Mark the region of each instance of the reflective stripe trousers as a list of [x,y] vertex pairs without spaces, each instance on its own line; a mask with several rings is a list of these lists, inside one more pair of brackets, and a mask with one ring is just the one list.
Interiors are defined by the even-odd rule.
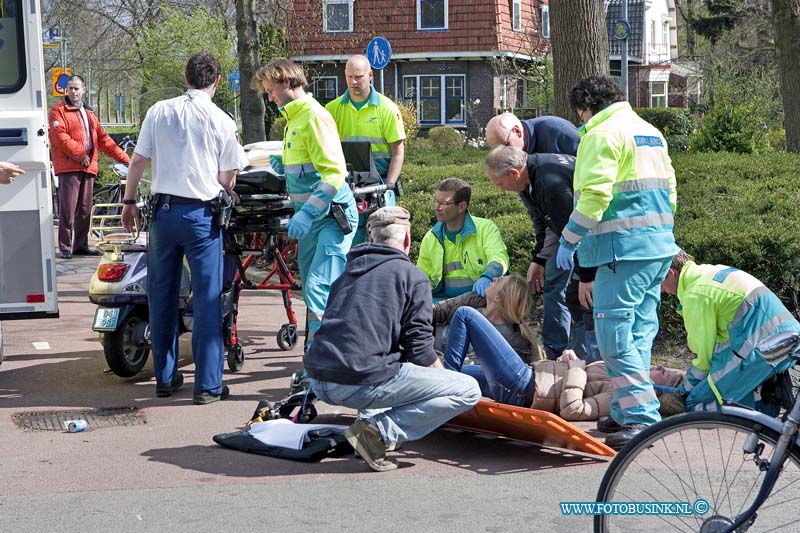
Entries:
[[595,328],[599,349],[614,387],[611,409],[611,417],[620,424],[638,424],[651,425],[660,421],[659,403],[649,377],[652,343],[658,331],[658,309],[660,305],[661,284],[670,266],[671,257],[661,259],[621,261],[614,264],[598,267],[593,292]]

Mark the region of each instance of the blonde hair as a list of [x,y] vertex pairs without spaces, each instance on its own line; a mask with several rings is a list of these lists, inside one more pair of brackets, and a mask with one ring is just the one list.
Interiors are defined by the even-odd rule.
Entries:
[[522,335],[530,344],[532,360],[537,361],[546,358],[541,344],[531,325],[530,318],[533,301],[530,290],[528,288],[526,280],[517,274],[510,274],[502,285],[498,295],[501,301],[500,314],[505,322],[518,325]]
[[259,68],[254,74],[250,84],[251,89],[259,93],[264,93],[263,81],[267,79],[280,83],[289,80],[291,89],[301,87],[305,88],[308,84],[302,67],[296,63],[287,59],[276,59],[268,64]]

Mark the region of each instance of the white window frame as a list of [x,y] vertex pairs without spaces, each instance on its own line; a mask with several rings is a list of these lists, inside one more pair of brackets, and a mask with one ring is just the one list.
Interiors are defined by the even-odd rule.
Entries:
[[333,91],[334,95],[332,99],[325,101],[331,101],[339,96],[338,87],[338,78],[335,76],[321,76],[312,78],[313,95],[317,101],[322,103],[322,101],[319,97],[319,82],[324,81],[333,80]]
[[[429,126],[450,125],[461,126],[466,125],[466,115],[465,110],[467,90],[467,82],[465,74],[421,74],[413,75],[403,76],[403,99],[414,101],[420,126]],[[423,121],[422,114],[421,80],[424,78],[439,78],[439,96],[440,110],[438,123],[431,120]],[[460,120],[448,120],[447,115],[447,82],[454,78],[460,78],[462,90]],[[406,92],[407,80],[413,80],[414,92],[413,96],[406,96]]]
[[440,27],[424,27],[422,23],[422,3],[427,0],[416,0],[417,16],[417,31],[440,31],[449,29],[449,0],[436,0],[444,3],[444,24]]
[[522,0],[512,0],[512,31],[517,32],[522,31]]
[[[651,81],[650,84],[650,107],[654,108],[659,107],[668,107],[668,81]],[[663,84],[663,93],[655,93],[654,88],[655,84]],[[663,98],[663,105],[657,105],[655,99],[658,98]]]
[[540,20],[541,24],[540,30],[542,38],[549,39],[550,37],[550,30],[549,9],[549,5],[542,5],[540,14],[541,14]]
[[[323,0],[322,4],[323,14],[323,33],[349,33],[353,32],[353,8],[354,0]],[[328,5],[338,5],[347,4],[348,8],[348,29],[329,29],[328,24]]]

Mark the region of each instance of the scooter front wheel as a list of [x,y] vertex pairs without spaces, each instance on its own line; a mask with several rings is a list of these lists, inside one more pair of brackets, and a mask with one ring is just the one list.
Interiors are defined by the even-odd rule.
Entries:
[[104,354],[108,365],[113,373],[121,377],[132,377],[139,373],[147,361],[151,349],[145,344],[141,346],[142,332],[147,328],[147,321],[137,316],[133,315],[126,318],[116,331],[105,333],[103,337]]

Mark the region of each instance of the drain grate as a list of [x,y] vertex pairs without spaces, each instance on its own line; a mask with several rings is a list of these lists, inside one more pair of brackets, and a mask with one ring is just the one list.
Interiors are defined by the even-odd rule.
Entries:
[[92,409],[27,412],[15,413],[12,418],[17,427],[25,431],[64,431],[64,422],[69,420],[82,419],[87,421],[87,429],[91,429],[130,426],[146,424],[146,416],[135,407],[123,407],[121,408],[106,408]]

